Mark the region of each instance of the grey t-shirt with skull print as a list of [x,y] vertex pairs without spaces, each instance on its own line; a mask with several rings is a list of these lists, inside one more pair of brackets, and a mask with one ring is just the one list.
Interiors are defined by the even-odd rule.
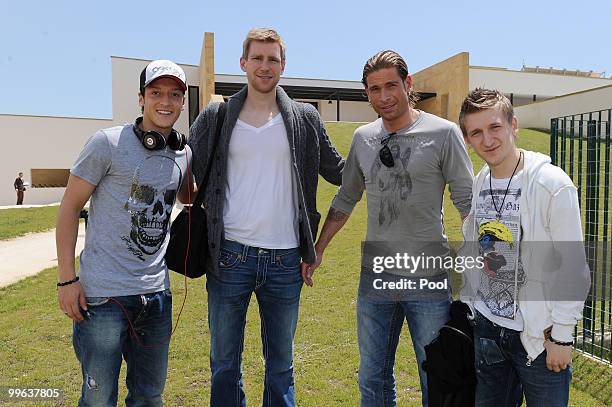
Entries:
[[88,225],[84,248],[80,255],[79,264],[80,281],[87,297],[121,296],[142,294],[160,291],[170,286],[164,257],[169,237],[170,218],[177,192],[185,175],[187,162],[191,160],[191,152],[188,147],[180,152],[168,148],[155,151],[146,150],[133,132],[133,124],[100,130],[89,139],[71,170],[71,174],[96,186],[90,201]]

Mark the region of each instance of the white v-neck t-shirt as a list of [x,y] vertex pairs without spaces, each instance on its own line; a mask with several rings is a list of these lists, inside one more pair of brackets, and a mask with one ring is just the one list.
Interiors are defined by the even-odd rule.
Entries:
[[228,175],[225,193],[224,222],[225,238],[247,245],[255,247],[282,249],[299,247],[297,205],[297,191],[293,174],[291,153],[286,131],[281,115],[277,115],[261,127],[255,127],[238,119],[230,139],[228,159]]

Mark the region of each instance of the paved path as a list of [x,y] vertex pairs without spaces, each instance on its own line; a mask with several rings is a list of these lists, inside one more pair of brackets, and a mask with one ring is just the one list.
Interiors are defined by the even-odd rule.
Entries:
[[34,204],[14,205],[10,205],[0,206],[0,209],[14,209],[29,208],[33,208],[51,206],[58,206],[59,202],[55,203],[45,204]]
[[[28,235],[8,240],[0,240],[0,288],[14,283],[24,278],[35,275],[47,268],[53,267],[57,266],[57,258],[55,242],[55,229],[45,232],[28,234]],[[83,248],[85,237],[85,231],[84,222],[80,223],[75,255],[79,255]],[[173,208],[172,219],[180,212],[178,205]]]
[[[16,282],[26,277],[34,275],[47,268],[57,266],[57,257],[55,243],[55,229],[46,232],[34,233],[13,239],[0,241],[0,284],[0,288]],[[78,255],[83,248],[85,233],[84,223],[80,224],[76,248],[75,252]]]

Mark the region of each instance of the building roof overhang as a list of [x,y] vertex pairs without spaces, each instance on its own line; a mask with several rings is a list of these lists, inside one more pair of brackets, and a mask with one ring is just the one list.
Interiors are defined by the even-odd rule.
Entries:
[[[368,98],[360,81],[331,80],[298,78],[281,78],[279,84],[287,93],[292,98],[297,99],[354,101],[367,102]],[[242,75],[215,75],[215,93],[227,97],[241,90],[247,82],[246,76]],[[428,92],[417,92],[420,101],[436,96],[436,93]]]

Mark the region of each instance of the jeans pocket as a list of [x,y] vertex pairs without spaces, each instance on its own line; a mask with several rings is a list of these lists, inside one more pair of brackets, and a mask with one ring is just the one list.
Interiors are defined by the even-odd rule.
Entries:
[[170,289],[167,289],[162,292],[162,300],[167,304],[171,306],[173,298]]
[[109,298],[107,297],[86,297],[86,303],[87,301],[88,308],[93,307],[100,306],[105,304],[109,302]]
[[221,247],[219,258],[219,267],[222,269],[228,269],[234,267],[237,263],[239,259],[239,254]]
[[280,269],[287,271],[294,271],[297,269],[299,269],[301,257],[298,250],[296,249],[276,256],[276,260],[278,264]]
[[[480,352],[480,356],[483,358],[487,365],[491,365],[503,362],[505,358],[501,350],[497,344],[493,339],[485,338],[481,337],[479,340]],[[479,364],[483,362],[482,360],[479,360]]]

